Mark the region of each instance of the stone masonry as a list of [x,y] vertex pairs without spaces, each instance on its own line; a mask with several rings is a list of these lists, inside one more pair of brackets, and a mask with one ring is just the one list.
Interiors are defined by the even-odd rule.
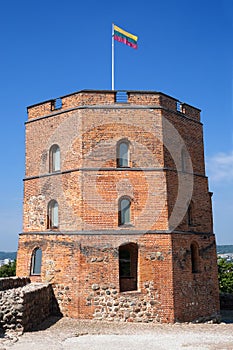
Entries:
[[[118,99],[118,91],[102,91],[84,90],[54,100],[50,100],[28,107],[28,119],[26,123],[26,169],[24,183],[24,200],[23,231],[20,235],[17,258],[17,276],[29,276],[32,282],[50,283],[63,315],[78,318],[117,320],[135,322],[183,322],[217,318],[219,313],[219,301],[215,236],[213,231],[211,197],[205,172],[203,138],[203,126],[200,120],[200,110],[163,93],[151,91],[124,91],[124,101]],[[121,144],[128,149],[121,155]],[[122,203],[128,203],[127,209]],[[124,157],[125,164],[120,163]]]
[[15,277],[11,278],[0,278],[0,326],[4,332],[13,331],[21,334],[23,332],[32,329],[37,326],[53,313],[53,292],[51,286],[40,283],[32,284],[29,278],[20,278]]

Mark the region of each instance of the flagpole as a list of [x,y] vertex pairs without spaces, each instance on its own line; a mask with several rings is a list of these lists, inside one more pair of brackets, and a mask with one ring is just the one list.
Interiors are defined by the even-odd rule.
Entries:
[[114,90],[114,25],[112,22],[112,90]]

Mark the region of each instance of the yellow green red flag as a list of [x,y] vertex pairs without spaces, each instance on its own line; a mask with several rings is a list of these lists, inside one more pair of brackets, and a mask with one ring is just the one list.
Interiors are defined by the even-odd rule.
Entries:
[[115,25],[114,24],[113,30],[114,28],[114,34],[113,32],[114,38],[115,41],[121,42],[135,49],[137,49],[138,45],[137,44],[138,38],[137,36],[130,33]]

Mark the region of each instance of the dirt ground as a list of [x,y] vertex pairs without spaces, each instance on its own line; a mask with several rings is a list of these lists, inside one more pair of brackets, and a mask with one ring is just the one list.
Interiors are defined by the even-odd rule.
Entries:
[[141,350],[146,347],[147,350],[157,349],[160,350],[180,350],[214,350],[218,349],[227,350],[233,350],[233,311],[229,312],[222,312],[222,323],[218,324],[212,324],[208,323],[202,324],[183,324],[165,325],[121,323],[114,323],[98,321],[77,320],[66,318],[59,319],[52,317],[40,326],[37,330],[25,333],[17,338],[14,334],[6,336],[0,338],[0,350],[72,350],[88,350],[107,350],[126,349]]

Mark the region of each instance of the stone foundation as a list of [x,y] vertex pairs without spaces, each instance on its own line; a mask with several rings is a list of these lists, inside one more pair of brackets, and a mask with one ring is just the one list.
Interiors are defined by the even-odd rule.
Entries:
[[87,304],[95,306],[93,317],[95,319],[101,320],[116,321],[139,322],[162,322],[158,314],[160,303],[156,298],[154,291],[153,282],[147,283],[145,283],[145,288],[148,294],[144,295],[142,293],[135,291],[130,292],[118,293],[116,287],[113,285],[104,285],[100,286],[97,284],[93,284],[92,287],[93,292],[89,296],[87,299]]

